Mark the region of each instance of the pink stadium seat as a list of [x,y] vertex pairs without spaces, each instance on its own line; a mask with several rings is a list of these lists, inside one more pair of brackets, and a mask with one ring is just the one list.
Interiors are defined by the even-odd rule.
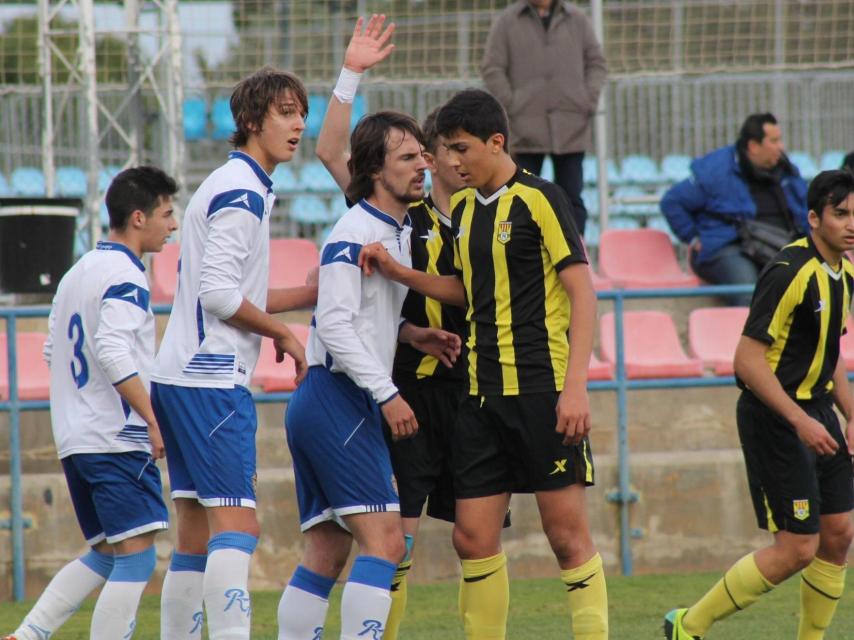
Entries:
[[269,288],[287,288],[304,285],[308,272],[319,265],[319,253],[316,244],[308,239],[294,238],[280,238],[270,240],[270,271]]
[[[274,392],[293,391],[296,387],[294,380],[296,375],[294,361],[286,355],[284,362],[278,364],[275,359],[276,354],[272,339],[265,337],[262,341],[260,355],[251,382],[252,386],[260,386],[264,392]],[[305,345],[308,338],[309,327],[304,325],[288,324],[287,326],[300,342]]]
[[151,270],[151,302],[159,304],[167,304],[172,302],[176,291],[178,275],[178,265],[180,254],[180,245],[176,243],[167,243],[161,252],[152,255]]
[[849,315],[846,324],[847,333],[842,336],[840,343],[840,352],[839,357],[843,359],[846,369],[850,371],[854,370],[854,319]]
[[[634,311],[624,313],[625,351],[625,365],[628,378],[698,377],[703,375],[703,366],[700,360],[687,357],[683,350],[672,318],[666,312],[650,311]],[[600,332],[601,350],[605,362],[616,365],[616,345],[613,313],[605,313],[600,320]]]
[[588,380],[593,381],[609,380],[613,379],[613,369],[612,365],[601,361],[596,357],[595,353],[591,353],[590,363],[588,370]]
[[749,311],[748,307],[720,307],[696,309],[689,314],[689,351],[695,357],[703,361],[704,365],[711,368],[717,376],[734,376],[733,358]]
[[594,289],[597,291],[609,290],[613,288],[613,283],[608,279],[600,275],[595,271],[591,267],[590,272],[593,285]]
[[599,258],[599,268],[601,275],[613,281],[615,286],[626,288],[659,288],[692,287],[699,285],[699,280],[696,276],[683,272],[678,262],[672,243],[665,232],[654,229],[645,229],[623,230],[616,229],[603,232],[600,239]]
[[[43,333],[31,332],[17,333],[17,350],[18,394],[20,400],[45,400],[49,399],[50,384],[48,367],[43,358],[43,348],[47,335]],[[9,400],[9,389],[7,347],[7,337],[4,330],[0,335],[0,400]]]

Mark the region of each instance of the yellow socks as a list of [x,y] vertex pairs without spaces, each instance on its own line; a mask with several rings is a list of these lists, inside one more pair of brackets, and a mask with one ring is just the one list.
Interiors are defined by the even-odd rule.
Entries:
[[598,553],[580,567],[561,571],[561,578],[567,587],[574,640],[608,640],[608,603],[606,585],[601,557]]
[[695,604],[689,608],[682,621],[683,630],[691,635],[702,637],[713,623],[751,605],[762,595],[775,587],[760,572],[756,564],[753,554],[749,554],[738,561],[729,569],[721,580]]
[[831,621],[844,589],[846,567],[833,564],[816,557],[801,573],[800,594],[801,604],[798,640],[820,640],[824,637],[824,633]]
[[504,640],[509,602],[509,584],[506,563],[506,557],[503,552],[494,556],[476,560],[462,560],[462,579],[460,584],[459,603],[460,614],[463,619],[466,640]]
[[399,628],[404,616],[407,600],[407,576],[412,564],[411,560],[407,558],[399,564],[392,581],[390,594],[392,602],[383,637],[386,640],[397,640]]

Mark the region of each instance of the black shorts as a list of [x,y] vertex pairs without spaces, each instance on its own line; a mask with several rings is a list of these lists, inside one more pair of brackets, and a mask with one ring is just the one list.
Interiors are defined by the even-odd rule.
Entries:
[[514,396],[467,396],[461,404],[454,434],[454,484],[457,498],[471,498],[489,496],[507,492],[524,493],[561,488],[574,484],[594,485],[594,472],[591,451],[587,437],[578,445],[565,446],[562,442],[563,436],[555,431],[556,421],[555,409],[559,394],[555,391]]
[[837,452],[832,455],[818,455],[803,443],[792,426],[763,404],[751,393],[744,391],[737,402],[737,423],[745,460],[749,487],[759,527],[773,533],[779,530],[800,534],[814,534],[819,532],[819,516],[850,511],[854,505],[854,475],[851,461],[839,422],[829,397],[813,403],[801,405],[808,415],[824,425],[839,444]]
[[455,503],[451,457],[452,434],[459,406],[464,393],[464,384],[436,383],[428,379],[420,381],[398,383],[399,393],[412,408],[419,425],[419,430],[414,437],[395,441],[391,440],[388,425],[384,426],[394,472],[397,482],[402,517],[420,517],[426,501],[428,516],[452,522],[455,516]]

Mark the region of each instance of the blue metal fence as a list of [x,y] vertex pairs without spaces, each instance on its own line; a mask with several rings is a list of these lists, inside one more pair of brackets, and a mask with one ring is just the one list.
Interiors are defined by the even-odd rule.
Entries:
[[[633,564],[631,541],[634,533],[630,526],[629,506],[639,498],[630,488],[627,394],[629,390],[696,387],[729,386],[734,384],[734,377],[673,378],[630,380],[626,377],[623,325],[625,300],[709,296],[750,293],[752,285],[736,285],[676,289],[614,290],[598,292],[598,299],[614,301],[616,363],[614,381],[591,381],[588,386],[591,391],[617,391],[618,441],[618,489],[608,494],[607,499],[620,506],[620,556],[623,575],[633,575]],[[21,475],[20,412],[25,411],[50,409],[48,401],[22,401],[18,398],[17,355],[17,318],[48,317],[49,307],[0,308],[0,317],[6,320],[9,391],[9,400],[0,404],[0,412],[9,412],[10,433],[11,519],[7,522],[0,521],[0,528],[11,528],[13,560],[13,596],[17,602],[24,599],[24,530],[28,524],[23,517]],[[291,393],[255,393],[252,398],[259,403],[276,403],[289,401]],[[155,314],[168,314],[170,306],[158,305],[154,307]]]

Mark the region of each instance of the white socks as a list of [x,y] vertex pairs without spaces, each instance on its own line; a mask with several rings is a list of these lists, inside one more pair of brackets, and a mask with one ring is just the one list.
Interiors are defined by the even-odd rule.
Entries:
[[174,551],[163,585],[161,597],[161,640],[188,640],[201,638],[204,617],[203,608],[203,584],[207,555],[185,554]]
[[279,627],[278,640],[315,640],[321,637],[328,608],[328,596],[336,580],[315,573],[300,565],[296,569],[281,598],[278,609],[278,621]]
[[136,613],[141,595],[156,565],[155,548],[152,546],[138,553],[115,556],[113,569],[97,601],[91,623],[90,640],[128,640],[132,637],[136,622]]
[[391,604],[390,587],[397,565],[380,558],[367,556],[358,556],[355,561],[343,592],[341,606],[341,640],[365,640],[365,638],[382,637]]
[[208,555],[203,584],[204,603],[208,622],[208,631],[210,640],[244,640],[250,638],[251,612],[250,595],[248,589],[248,578],[250,559],[257,543],[257,537],[241,532],[222,532],[210,539],[208,546]]

